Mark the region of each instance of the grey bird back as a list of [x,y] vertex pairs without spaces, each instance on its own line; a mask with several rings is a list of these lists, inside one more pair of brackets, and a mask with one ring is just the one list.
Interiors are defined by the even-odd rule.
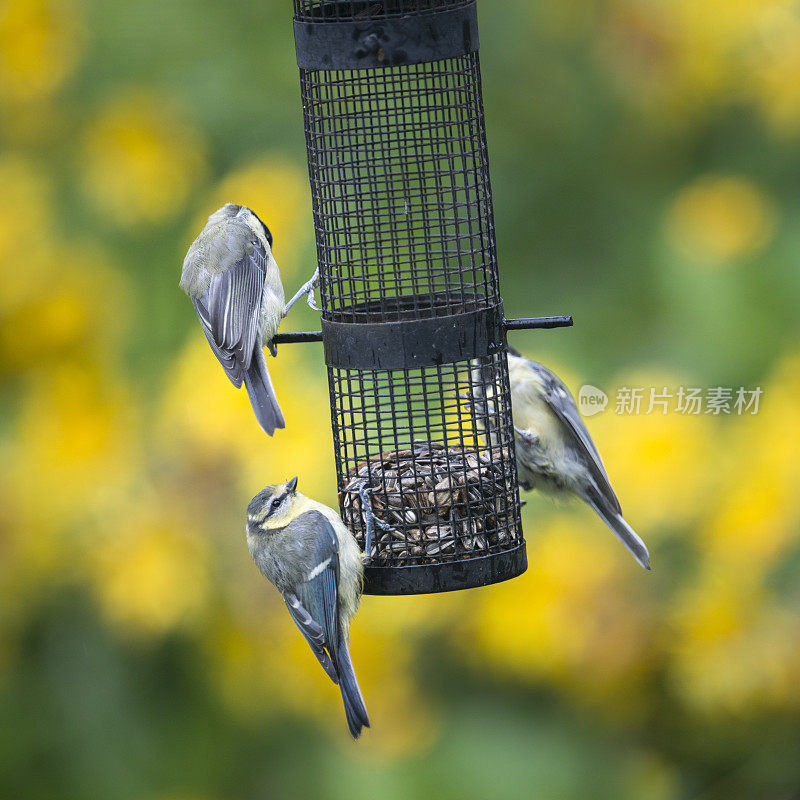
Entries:
[[[190,248],[185,259],[180,284],[192,300],[206,339],[229,379],[238,388],[245,383],[255,415],[262,429],[270,435],[285,424],[269,375],[262,349],[262,319],[268,258],[267,245],[246,220],[260,220],[246,208],[229,204],[211,215],[207,224]],[[273,325],[277,329],[281,312],[278,307]]]

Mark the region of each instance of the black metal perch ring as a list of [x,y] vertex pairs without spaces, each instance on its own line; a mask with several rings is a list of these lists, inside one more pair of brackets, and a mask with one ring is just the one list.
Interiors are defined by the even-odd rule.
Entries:
[[[534,329],[550,329],[564,327],[572,327],[574,318],[570,315],[556,315],[556,316],[513,318],[504,319],[502,323],[503,330],[512,331]],[[299,331],[279,333],[272,340],[274,344],[306,343],[323,342],[323,331]]]

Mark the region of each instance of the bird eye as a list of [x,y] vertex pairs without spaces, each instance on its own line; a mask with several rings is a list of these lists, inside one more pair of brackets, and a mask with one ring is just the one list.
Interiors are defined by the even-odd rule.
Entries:
[[282,501],[279,497],[278,499],[274,499],[271,503],[271,508],[273,509],[277,509],[281,504]]

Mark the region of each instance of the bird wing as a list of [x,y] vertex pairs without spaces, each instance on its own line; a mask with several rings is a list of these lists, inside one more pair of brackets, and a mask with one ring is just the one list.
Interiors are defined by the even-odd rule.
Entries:
[[265,249],[260,241],[253,240],[253,250],[249,253],[245,252],[229,269],[212,276],[209,288],[202,296],[193,300],[201,324],[212,349],[231,380],[237,387],[241,385],[243,374],[250,366],[255,344],[259,333],[259,322],[267,261]]
[[307,641],[324,670],[335,684],[340,683],[337,671],[325,649],[326,640],[324,631],[313,619],[296,594],[288,592],[284,597],[287,607],[296,625]]
[[621,508],[604,467],[599,452],[588,431],[579,413],[573,397],[563,382],[553,373],[542,365],[539,365],[545,398],[549,406],[569,432],[574,444],[586,459],[588,467],[598,489],[616,513],[621,513]]
[[237,360],[233,352],[220,347],[215,340],[208,311],[200,299],[192,299],[204,334],[214,354],[223,367],[227,375],[236,388],[240,388],[243,382],[244,372],[241,365]]
[[[329,520],[320,511],[310,510],[298,516],[294,525],[304,526],[314,532],[312,552],[309,569],[303,581],[296,587],[294,593],[299,604],[314,624],[313,630],[322,634],[321,641],[318,634],[313,643],[298,622],[297,611],[289,607],[293,617],[311,645],[326,672],[338,683],[338,674],[334,668],[338,663],[340,632],[338,588],[339,576],[339,555],[338,538]],[[319,654],[318,649],[327,650],[328,662],[333,661],[334,677]]]

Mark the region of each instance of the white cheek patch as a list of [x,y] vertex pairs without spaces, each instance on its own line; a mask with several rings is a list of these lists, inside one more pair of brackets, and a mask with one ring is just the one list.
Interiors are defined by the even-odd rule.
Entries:
[[261,513],[255,514],[248,514],[247,518],[249,522],[254,523],[262,523],[265,519],[267,512],[265,508]]
[[322,562],[315,567],[313,569],[307,576],[306,580],[308,581],[312,580],[324,571],[329,565],[331,561],[331,558],[329,558]]

